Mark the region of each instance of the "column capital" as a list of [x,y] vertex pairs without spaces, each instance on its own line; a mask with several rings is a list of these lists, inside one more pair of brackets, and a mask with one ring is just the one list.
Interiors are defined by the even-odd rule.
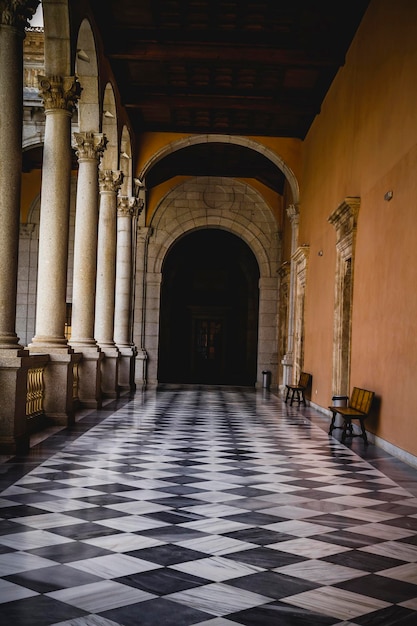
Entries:
[[118,204],[117,211],[118,215],[127,217],[128,216],[137,217],[142,212],[144,204],[143,200],[138,198],[134,196],[118,196]]
[[103,133],[85,132],[75,132],[73,136],[75,141],[75,150],[79,162],[84,161],[95,161],[99,162],[107,145],[108,141]]
[[39,0],[0,0],[0,25],[12,26],[20,30],[24,37],[24,29],[29,26],[29,21],[36,11],[39,4]]
[[105,192],[112,192],[117,193],[119,190],[123,181],[123,171],[103,170],[99,170],[99,181],[100,193]]
[[63,77],[59,76],[42,76],[38,76],[39,94],[43,100],[45,112],[52,110],[64,110],[72,114],[73,111],[81,94],[81,86],[76,77],[74,76]]

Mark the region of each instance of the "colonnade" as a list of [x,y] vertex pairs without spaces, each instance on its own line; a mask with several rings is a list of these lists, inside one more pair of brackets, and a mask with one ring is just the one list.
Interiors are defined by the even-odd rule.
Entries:
[[[34,406],[50,420],[65,425],[73,423],[79,405],[100,409],[104,397],[117,397],[123,389],[134,389],[134,365],[136,349],[132,341],[130,313],[132,309],[132,270],[135,242],[133,234],[139,205],[136,197],[119,196],[123,175],[118,171],[100,169],[100,161],[106,146],[106,139],[102,133],[88,132],[75,134],[75,144],[79,167],[77,186],[74,252],[72,334],[69,343],[65,336],[67,273],[69,229],[71,166],[71,118],[81,93],[81,86],[75,76],[40,76],[39,85],[45,111],[45,133],[42,178],[35,336],[27,347],[21,346],[15,331],[22,158],[22,106],[24,29],[39,3],[33,0],[0,3],[0,109],[2,117],[0,128],[0,260],[0,452],[11,454],[28,449],[30,430],[27,422],[40,416],[28,414],[28,406]],[[39,396],[43,402],[33,402],[33,396]],[[37,381],[37,388],[31,388],[32,381]]]

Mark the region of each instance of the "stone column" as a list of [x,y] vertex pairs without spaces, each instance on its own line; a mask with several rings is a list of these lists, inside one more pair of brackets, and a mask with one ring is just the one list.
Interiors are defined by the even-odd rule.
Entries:
[[72,330],[70,344],[75,351],[83,353],[78,372],[79,399],[85,407],[100,408],[102,404],[101,383],[101,362],[104,357],[94,337],[95,295],[97,252],[98,218],[98,165],[106,145],[106,139],[102,133],[85,132],[74,134],[79,165],[77,187],[74,251],[72,318]]
[[135,391],[135,358],[137,354],[137,349],[131,339],[131,325],[133,316],[132,303],[133,236],[132,223],[139,206],[138,198],[122,196],[118,200],[117,223],[116,281],[114,332],[114,340],[120,352],[120,356],[118,382],[120,390]]
[[34,13],[39,1],[2,0],[0,4],[0,168],[0,390],[0,451],[8,455],[27,450],[29,443],[25,406],[26,402],[26,382],[31,360],[28,352],[21,347],[15,331],[18,260],[22,151],[22,128],[23,50],[24,28]]
[[[288,318],[287,341],[287,351],[282,361],[283,369],[283,389],[286,384],[291,384],[293,381],[294,336],[295,310],[295,295],[296,283],[295,264],[293,259],[291,260],[289,293],[288,304]],[[288,205],[287,214],[291,222],[292,229],[291,250],[291,257],[296,252],[298,245],[299,219],[299,211],[297,205]]]
[[120,353],[114,341],[114,317],[115,295],[116,260],[117,224],[117,195],[123,179],[121,171],[104,170],[99,172],[100,202],[98,232],[97,270],[96,293],[95,338],[105,357],[102,363],[102,392],[107,397],[119,397],[118,373]]
[[45,375],[46,381],[45,412],[60,423],[72,422],[74,418],[75,399],[74,390],[74,365],[77,360],[65,337],[67,270],[70,200],[71,158],[71,117],[80,94],[80,85],[74,77],[40,76],[39,81],[40,93],[43,98],[45,110],[45,134],[42,176],[39,242],[38,284],[37,297],[36,328],[35,336],[29,346],[31,352],[46,352],[50,354],[50,363]]
[[33,15],[39,2],[17,1],[0,1],[0,147],[1,151],[0,166],[0,295],[0,350],[9,349],[15,351],[21,347],[15,329],[18,258],[21,176],[22,160],[22,123],[23,107],[22,103],[23,77],[23,41],[25,34],[24,29],[29,18]]

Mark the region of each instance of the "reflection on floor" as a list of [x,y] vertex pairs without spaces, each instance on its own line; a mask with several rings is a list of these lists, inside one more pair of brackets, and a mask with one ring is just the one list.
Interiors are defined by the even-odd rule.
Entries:
[[417,621],[417,471],[359,439],[346,446],[326,434],[327,421],[309,408],[288,407],[271,393],[243,388],[195,387],[150,391],[109,404],[104,411],[88,413],[71,431],[61,431],[33,448],[27,457],[1,463],[0,524],[0,623],[15,626],[189,626],[228,626],[415,625]]

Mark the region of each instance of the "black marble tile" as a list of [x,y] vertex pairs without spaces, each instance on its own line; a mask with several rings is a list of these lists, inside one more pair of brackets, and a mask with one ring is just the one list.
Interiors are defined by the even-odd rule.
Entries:
[[99,615],[104,618],[115,622],[124,626],[155,626],[159,625],[168,626],[189,626],[213,618],[213,615],[197,610],[163,598],[158,598],[154,600],[149,600],[139,603],[104,612]]
[[34,597],[28,598],[18,601],[1,604],[1,616],[2,624],[13,626],[49,626],[53,624],[78,618],[86,615],[86,612],[64,603],[55,600],[46,596],[40,595]]
[[206,553],[169,543],[170,544],[166,544],[134,551],[126,553],[130,556],[161,565],[166,566],[186,562],[207,557]]
[[168,568],[159,568],[159,569],[131,575],[115,579],[117,582],[141,589],[150,593],[161,596],[196,587],[207,584],[207,579],[202,578]]

